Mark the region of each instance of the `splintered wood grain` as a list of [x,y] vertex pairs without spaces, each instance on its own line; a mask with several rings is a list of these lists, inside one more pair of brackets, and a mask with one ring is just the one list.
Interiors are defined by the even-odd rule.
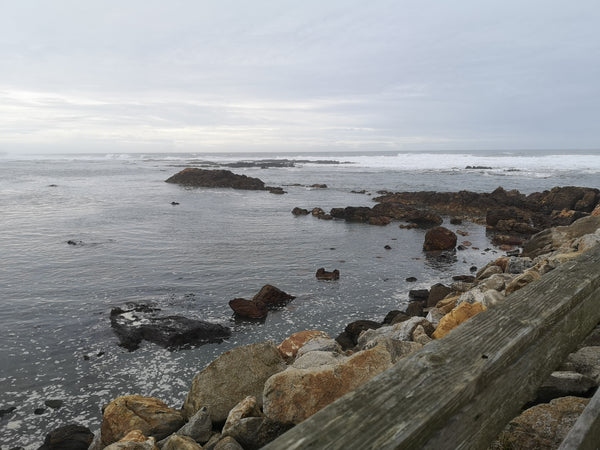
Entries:
[[420,448],[485,448],[532,397],[540,384],[600,321],[600,246],[563,265],[508,297],[504,302],[477,315],[441,339],[428,344],[424,349],[400,361],[396,365],[317,413],[270,444],[264,449],[336,449],[359,448],[363,449]]

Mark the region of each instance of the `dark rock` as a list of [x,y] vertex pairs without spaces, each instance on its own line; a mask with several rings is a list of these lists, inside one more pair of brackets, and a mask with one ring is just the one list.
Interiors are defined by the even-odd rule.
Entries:
[[37,408],[34,410],[34,414],[37,415],[41,415],[45,413],[46,411],[46,409],[44,408]]
[[492,169],[492,167],[484,166],[471,166],[469,165],[465,167],[465,169],[470,170],[488,170]]
[[423,248],[424,251],[450,250],[455,248],[457,240],[456,234],[444,227],[434,227],[426,233]]
[[53,409],[57,409],[61,408],[64,404],[63,400],[55,399],[49,399],[44,402],[46,406],[47,406]]
[[428,298],[430,294],[429,290],[425,289],[414,289],[409,291],[409,298],[413,300],[417,300],[423,302],[427,301]]
[[407,282],[414,282],[418,281],[416,277],[408,277],[404,280]]
[[3,416],[8,415],[15,411],[17,408],[14,406],[9,407],[4,409],[0,409],[0,418],[5,417]]
[[267,189],[262,180],[244,175],[239,175],[227,170],[210,170],[195,168],[187,168],[183,170],[167,179],[166,182],[195,187],[209,187],[230,188],[248,190],[263,190]]
[[345,208],[335,208],[331,209],[330,213],[332,217],[348,221],[355,222],[368,222],[370,218],[374,216],[374,215],[369,207],[353,207],[349,206]]
[[356,344],[351,337],[349,333],[348,333],[344,331],[338,335],[335,339],[344,351],[353,348]]
[[569,396],[586,397],[591,396],[597,387],[597,383],[591,378],[576,372],[564,371],[555,371],[546,379],[538,389],[536,396],[535,403],[546,403],[556,398]]
[[369,224],[374,225],[381,226],[385,226],[391,223],[391,219],[389,217],[383,216],[379,216],[381,217],[370,217],[368,221]]
[[478,270],[477,266],[471,266],[469,270],[471,272],[477,272]]
[[291,424],[283,424],[274,420],[264,417],[249,417],[241,419],[230,427],[223,436],[232,436],[245,450],[256,450],[261,448],[294,426]]
[[392,247],[390,245],[386,245],[385,244],[384,249],[389,250],[391,250]]
[[221,325],[180,316],[166,316],[162,317],[158,315],[159,309],[140,304],[132,306],[128,309],[114,308],[111,312],[110,318],[112,327],[120,341],[119,345],[131,351],[137,350],[142,340],[146,340],[168,349],[172,350],[216,342],[221,342],[230,336],[231,332],[229,328]]
[[273,194],[282,195],[286,193],[281,187],[276,187],[266,186],[265,189],[269,191],[269,192]]
[[420,301],[413,301],[408,304],[406,311],[406,314],[411,317],[418,317],[423,316],[423,303]]
[[382,326],[380,323],[374,321],[368,320],[358,320],[353,322],[352,322],[345,327],[345,331],[352,341],[355,346],[357,344],[357,340],[361,332],[370,329],[376,329]]
[[263,319],[267,317],[269,309],[263,302],[257,302],[241,298],[237,298],[230,301],[229,305],[236,315],[244,318],[255,319]]
[[80,240],[70,240],[66,242],[68,243],[66,244],[74,246],[79,246],[84,245],[84,242]]
[[296,207],[292,210],[292,214],[296,216],[304,215],[308,215],[309,213],[309,211],[308,210],[303,208]]
[[87,450],[92,442],[94,435],[88,428],[81,425],[72,424],[57,428],[46,435],[43,445],[37,450]]
[[340,273],[338,269],[336,269],[330,272],[325,270],[324,268],[319,268],[316,273],[316,278],[320,280],[335,280],[339,279]]
[[475,280],[475,276],[471,275],[457,275],[452,277],[453,281],[462,281],[468,283],[473,283]]
[[311,214],[316,217],[325,215],[325,211],[322,209],[318,207],[316,207],[311,210]]
[[328,186],[325,184],[314,184],[309,187],[321,189],[326,189]]
[[295,296],[290,295],[274,286],[269,284],[263,286],[259,292],[253,297],[252,301],[257,302],[262,302],[269,308],[280,306],[284,305],[295,298]]
[[568,186],[566,187],[554,187],[549,192],[545,191],[541,200],[541,204],[549,210],[577,210],[587,212],[591,212],[600,199],[600,193],[599,189]]
[[173,201],[172,200],[171,205],[176,206],[180,204],[181,203]]
[[452,289],[440,283],[432,285],[430,289],[429,294],[427,301],[427,307],[435,307],[438,302],[444,298],[449,294],[453,292]]
[[455,217],[454,217],[450,219],[450,224],[455,225],[461,225],[463,222],[463,220],[459,218]]

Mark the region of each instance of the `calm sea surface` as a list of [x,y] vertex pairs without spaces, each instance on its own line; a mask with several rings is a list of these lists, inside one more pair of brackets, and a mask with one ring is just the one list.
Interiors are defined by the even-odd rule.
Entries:
[[[136,394],[158,397],[174,407],[181,406],[194,375],[223,351],[237,346],[270,339],[278,343],[289,334],[306,329],[321,329],[336,337],[348,322],[361,318],[381,320],[389,310],[406,308],[409,289],[426,288],[436,282],[450,282],[452,275],[469,273],[471,265],[480,267],[496,256],[483,227],[468,223],[447,228],[464,230],[475,248],[457,252],[457,261],[444,264],[428,259],[421,250],[425,231],[400,229],[397,224],[381,227],[292,216],[292,208],[371,206],[377,190],[491,191],[499,186],[528,193],[568,185],[600,188],[600,154],[595,152],[564,154],[528,153],[420,153],[301,155],[172,155],[90,155],[39,157],[0,157],[0,331],[0,409],[17,408],[0,419],[0,449],[18,446],[37,449],[48,431],[74,421],[98,430],[102,406],[119,395]],[[130,302],[152,303],[168,314],[178,314],[231,326],[233,333],[228,341],[173,353],[146,342],[131,354],[118,346],[109,322],[110,309]],[[267,185],[284,186],[287,195],[225,189],[189,189],[163,182],[184,167],[201,165],[203,161],[230,162],[270,158],[310,160],[287,168],[238,168],[231,171],[261,178]],[[286,307],[271,313],[264,324],[235,324],[227,301],[237,297],[250,298],[267,282],[297,297]],[[341,270],[338,282],[318,282],[313,275],[318,267]],[[45,400],[62,399],[62,408],[47,408]],[[314,183],[327,183],[328,189],[306,188]],[[418,277],[416,284],[404,281],[408,276]],[[81,241],[82,245],[67,245],[68,240]],[[350,192],[365,189],[365,195]]]

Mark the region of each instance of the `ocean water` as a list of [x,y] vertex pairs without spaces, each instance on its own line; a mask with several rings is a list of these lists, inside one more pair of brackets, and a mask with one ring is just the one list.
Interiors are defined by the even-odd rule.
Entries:
[[[293,332],[320,328],[335,337],[349,322],[363,318],[381,320],[389,310],[406,308],[409,289],[426,288],[437,282],[449,283],[453,275],[469,273],[470,266],[480,267],[500,254],[491,244],[483,226],[470,223],[443,226],[466,231],[472,247],[456,253],[456,260],[441,263],[421,251],[425,230],[401,229],[394,223],[384,227],[292,216],[292,208],[371,206],[377,190],[491,191],[499,186],[527,193],[568,185],[600,188],[600,152],[495,152],[397,153],[367,154],[118,154],[27,156],[6,155],[0,158],[0,331],[0,410],[15,409],[0,418],[0,448],[38,448],[47,432],[66,423],[81,423],[95,431],[100,427],[102,406],[119,395],[136,394],[158,397],[174,407],[181,407],[194,375],[226,349],[270,339],[277,343]],[[165,314],[180,314],[229,326],[233,334],[226,342],[172,352],[146,342],[134,353],[121,348],[110,326],[109,311],[132,301],[157,305]],[[231,171],[261,178],[268,185],[285,187],[286,195],[226,189],[187,188],[163,182],[184,167],[262,159],[302,160],[293,167],[235,168]],[[267,282],[297,297],[285,307],[272,312],[264,323],[236,323],[227,302],[236,297],[250,298]],[[320,282],[313,276],[318,267],[341,270],[340,281]],[[64,406],[52,410],[44,401],[60,399]],[[327,183],[328,189],[309,188],[316,183]],[[411,284],[405,280],[412,275],[419,280]],[[82,245],[67,245],[68,240],[80,241]]]

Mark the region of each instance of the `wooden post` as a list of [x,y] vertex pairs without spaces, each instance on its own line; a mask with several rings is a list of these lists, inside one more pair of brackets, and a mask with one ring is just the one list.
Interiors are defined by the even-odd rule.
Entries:
[[486,448],[505,426],[534,395],[538,387],[592,329],[600,320],[600,245],[572,261],[565,263],[542,278],[507,297],[505,301],[474,317],[441,339],[428,344],[420,351],[400,361],[396,365],[330,405],[267,445],[264,449],[397,449]]

